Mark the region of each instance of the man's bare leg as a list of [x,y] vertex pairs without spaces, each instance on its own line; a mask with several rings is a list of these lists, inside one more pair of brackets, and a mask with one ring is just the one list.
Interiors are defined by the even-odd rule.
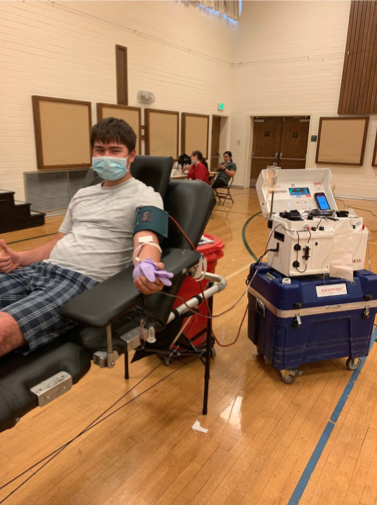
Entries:
[[18,324],[14,318],[8,314],[4,312],[0,312],[0,357],[5,355],[14,350],[27,345],[27,341],[24,337]]

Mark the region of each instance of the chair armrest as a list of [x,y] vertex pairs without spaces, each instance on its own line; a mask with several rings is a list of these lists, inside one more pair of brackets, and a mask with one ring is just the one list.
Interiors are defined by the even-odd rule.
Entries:
[[[121,272],[99,284],[75,298],[66,303],[60,310],[60,315],[73,320],[83,325],[98,328],[104,327],[137,305],[142,302],[142,295],[134,285],[132,274],[134,266],[132,265]],[[166,270],[173,273],[175,278],[180,276],[199,262],[201,255],[196,251],[171,248],[163,251],[162,258]]]

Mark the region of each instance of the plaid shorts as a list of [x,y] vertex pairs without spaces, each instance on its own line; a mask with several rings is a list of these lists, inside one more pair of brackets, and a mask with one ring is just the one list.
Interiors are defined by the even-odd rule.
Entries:
[[24,348],[20,351],[25,355],[61,336],[78,324],[59,315],[60,308],[71,299],[98,284],[98,282],[80,273],[45,262],[38,262],[31,265],[17,269],[8,274],[0,274],[0,311],[8,313],[16,320],[28,344],[28,348]]

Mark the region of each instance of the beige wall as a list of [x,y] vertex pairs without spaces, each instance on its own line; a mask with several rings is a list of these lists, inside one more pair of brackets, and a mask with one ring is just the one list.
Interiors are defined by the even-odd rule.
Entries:
[[[238,167],[235,184],[247,184],[249,176],[251,147],[248,143],[250,136],[250,116],[261,115],[311,115],[310,135],[318,135],[319,116],[337,116],[337,111],[349,17],[350,1],[283,2],[244,2],[242,16],[234,37],[232,83],[231,149]],[[371,163],[377,126],[377,118],[371,115],[363,167],[330,166],[337,194],[373,197],[377,197],[377,170],[371,167]],[[315,167],[316,143],[309,142],[307,168]]]
[[[251,115],[311,115],[310,135],[318,133],[319,117],[336,115],[343,64],[350,5],[350,1],[258,2],[244,1],[242,16],[238,24],[228,22],[186,2],[172,1],[24,2],[0,1],[0,101],[1,105],[0,124],[2,140],[0,163],[0,188],[16,190],[18,199],[24,199],[23,172],[36,169],[36,162],[31,95],[43,95],[92,101],[94,122],[96,118],[95,102],[116,103],[114,44],[126,45],[129,51],[129,105],[137,105],[136,94],[142,88],[156,94],[155,108],[221,115],[217,110],[217,102],[225,102],[224,116],[229,116],[229,142],[226,148],[231,150],[238,169],[234,184],[247,186],[249,181],[251,145]],[[337,194],[373,197],[377,194],[377,182],[371,162],[377,126],[377,119],[371,116],[363,168],[331,166]],[[307,167],[314,167],[316,144],[309,142]]]
[[222,117],[220,120],[220,134],[219,143],[220,157],[220,161],[222,161],[222,155],[225,150],[228,150],[229,142],[229,118],[227,117]]
[[230,103],[231,38],[236,26],[216,16],[206,14],[195,6],[173,1],[71,2],[25,2],[1,1],[0,6],[0,124],[2,145],[0,159],[0,189],[16,190],[18,199],[24,199],[23,172],[36,170],[36,160],[31,95],[42,95],[91,101],[93,105],[93,123],[96,119],[95,102],[116,103],[115,44],[128,46],[129,90],[129,105],[138,105],[136,96],[139,89],[152,91],[156,96],[155,108],[207,114],[217,113],[217,102]]

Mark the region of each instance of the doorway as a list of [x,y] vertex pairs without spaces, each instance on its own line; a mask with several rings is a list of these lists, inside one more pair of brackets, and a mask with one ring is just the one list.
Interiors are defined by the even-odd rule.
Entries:
[[274,163],[283,169],[300,169],[305,168],[308,141],[310,118],[306,116],[296,117],[254,117],[253,142],[251,161],[250,186],[254,187],[261,170]]
[[210,165],[210,170],[214,170],[222,160],[222,154],[227,148],[228,141],[227,136],[227,123],[228,117],[216,116],[212,116],[211,146],[211,153],[209,167]]

